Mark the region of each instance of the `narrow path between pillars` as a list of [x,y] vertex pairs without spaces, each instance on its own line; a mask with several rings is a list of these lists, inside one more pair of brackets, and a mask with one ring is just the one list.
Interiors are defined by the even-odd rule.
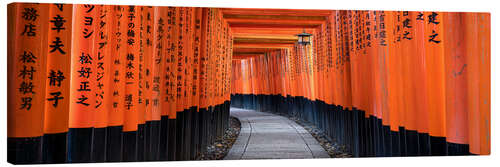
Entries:
[[225,158],[226,160],[249,159],[292,159],[315,158],[329,158],[328,154],[322,147],[315,138],[310,135],[308,131],[293,121],[285,117],[269,113],[237,108],[230,108],[230,115],[239,119],[241,123],[241,130],[236,142],[234,144]]

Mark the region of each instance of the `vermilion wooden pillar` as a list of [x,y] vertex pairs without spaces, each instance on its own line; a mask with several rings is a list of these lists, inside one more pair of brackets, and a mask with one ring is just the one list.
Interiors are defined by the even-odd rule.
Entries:
[[8,32],[8,44],[8,78],[10,78],[8,86],[8,110],[7,114],[8,122],[8,128],[7,135],[8,139],[7,161],[15,164],[38,163],[42,163],[42,138],[44,131],[44,118],[46,87],[46,74],[47,64],[46,60],[47,48],[47,39],[49,10],[48,5],[42,5],[31,3],[14,3],[8,5]]
[[96,71],[97,56],[94,51],[94,40],[97,36],[96,27],[98,23],[96,22],[99,9],[98,5],[73,5],[73,38],[71,58],[71,71],[70,104],[69,122],[68,143],[68,162],[92,162],[92,156],[94,127],[96,100],[95,93],[97,92]]
[[120,162],[123,158],[123,130],[124,122],[125,100],[125,79],[126,71],[125,73],[126,51],[127,51],[125,34],[127,26],[124,6],[114,6],[109,14],[112,20],[107,26],[113,27],[110,32],[109,37],[110,37],[109,44],[111,48],[111,71],[112,76],[110,77],[111,81],[109,84],[111,84],[110,91],[112,91],[111,96],[111,108],[108,113],[108,117],[106,159],[109,162]]
[[44,123],[43,154],[45,163],[63,163],[67,161],[67,139],[69,112],[70,96],[71,48],[72,39],[71,37],[72,23],[73,5],[66,5],[48,4],[50,12],[48,22],[43,24],[49,24],[47,41],[44,47],[47,47],[47,60],[46,97]]

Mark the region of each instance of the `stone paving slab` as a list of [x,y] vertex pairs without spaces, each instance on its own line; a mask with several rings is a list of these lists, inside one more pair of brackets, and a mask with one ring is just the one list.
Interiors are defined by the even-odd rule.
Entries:
[[293,121],[285,117],[268,113],[251,110],[236,108],[231,108],[231,115],[239,119],[241,123],[241,130],[237,140],[228,153],[225,158],[227,160],[250,159],[293,159],[316,158],[329,158],[328,154],[321,146],[314,137],[311,136],[308,131]]

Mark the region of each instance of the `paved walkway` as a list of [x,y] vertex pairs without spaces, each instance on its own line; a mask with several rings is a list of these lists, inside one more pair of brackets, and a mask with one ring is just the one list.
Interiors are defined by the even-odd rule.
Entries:
[[314,137],[312,137],[308,131],[293,121],[285,117],[263,112],[258,112],[254,110],[248,110],[236,108],[231,108],[230,113],[233,116],[239,119],[241,123],[241,130],[236,142],[235,142],[225,159],[229,160],[244,159],[292,159],[315,158],[329,158],[328,154],[321,146]]

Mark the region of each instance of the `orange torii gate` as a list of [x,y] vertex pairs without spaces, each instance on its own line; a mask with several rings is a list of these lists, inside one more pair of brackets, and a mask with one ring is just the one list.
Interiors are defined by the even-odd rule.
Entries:
[[193,160],[228,129],[229,114],[230,82],[233,37],[231,31],[220,10],[212,8],[131,6],[110,5],[14,3],[9,5],[9,39],[9,75],[11,79],[9,84],[8,127],[8,161],[15,164],[30,163],[102,162],[168,160]]
[[[269,20],[271,15],[281,12],[290,14],[289,11],[272,10],[268,13],[257,13],[248,9],[227,9],[230,20],[235,23],[234,31],[236,37],[253,39],[257,40],[242,40],[234,44],[234,48],[245,48],[247,53],[240,52],[233,64],[232,106],[257,109],[293,115],[316,125],[342,144],[346,145],[354,156],[393,156],[489,154],[490,141],[489,136],[490,127],[481,125],[478,120],[489,121],[489,85],[479,86],[489,80],[489,55],[487,45],[489,40],[489,14],[483,13],[423,12],[393,11],[333,11],[325,15],[324,23],[312,29],[313,39],[311,45],[287,44],[267,43],[270,39],[286,41],[286,31],[292,32],[300,22],[275,21],[285,25],[275,26],[269,23],[260,23]],[[276,48],[282,51],[270,51],[253,55],[251,48],[259,49]],[[259,23],[255,25],[242,24],[246,21]],[[276,75],[271,71],[281,71],[285,75]],[[271,83],[285,79],[282,85]],[[486,103],[473,103],[481,99],[486,99]],[[310,22],[301,27],[310,29]],[[269,99],[273,99],[271,104],[267,103]],[[255,84],[270,82],[271,84]]]

